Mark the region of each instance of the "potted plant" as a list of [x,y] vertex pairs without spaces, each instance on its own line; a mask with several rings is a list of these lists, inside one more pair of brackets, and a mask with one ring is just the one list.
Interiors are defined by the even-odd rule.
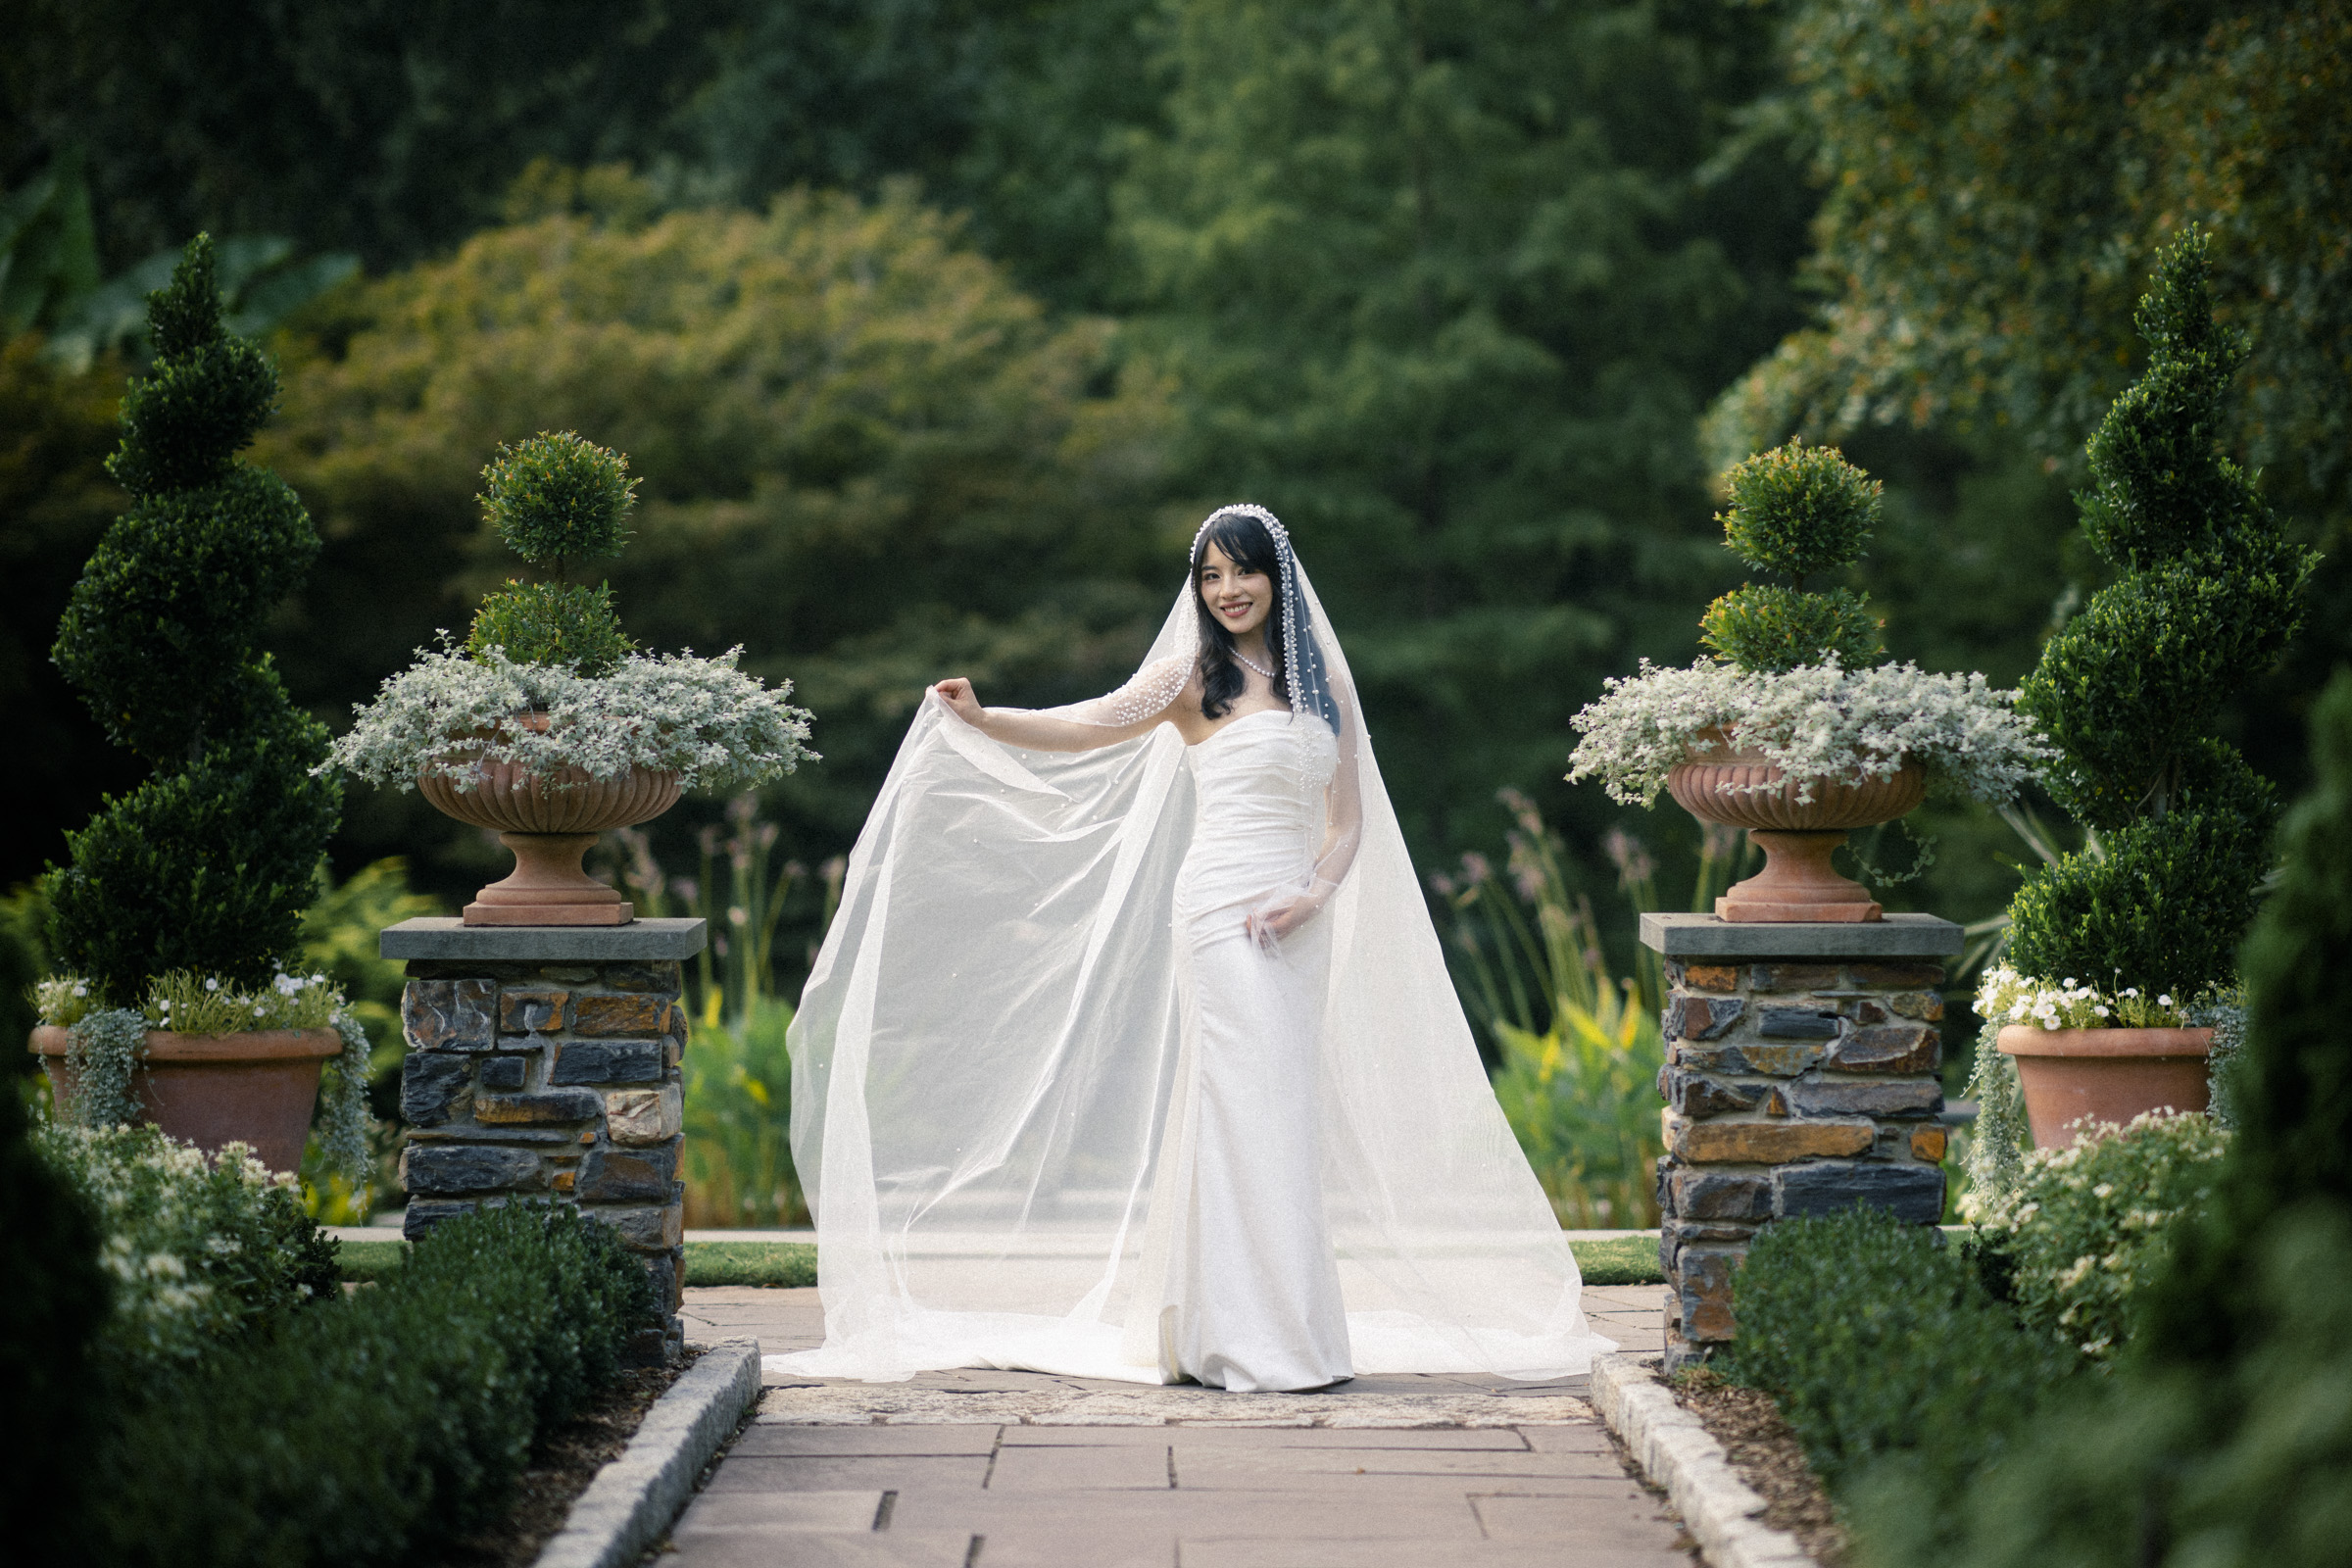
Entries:
[[1986,978],[1979,1012],[1999,1023],[1998,1052],[2016,1064],[2035,1144],[2055,1148],[2081,1117],[2121,1124],[2149,1109],[2204,1110],[2212,1028],[2196,1026],[2232,984],[2235,950],[2254,912],[2278,810],[2273,787],[2210,731],[2225,702],[2275,663],[2301,618],[2300,593],[2319,558],[2292,543],[2246,474],[2221,451],[2225,390],[2249,352],[2242,336],[2214,322],[2203,233],[2193,229],[2164,254],[2135,322],[2152,349],[2146,370],[2113,405],[2087,446],[2092,484],[2078,500],[2090,544],[2120,571],[2047,646],[2020,700],[2060,751],[2045,779],[2052,797],[2088,831],[2086,847],[2032,873],[2011,904],[2008,965]]
[[1867,921],[1883,914],[1868,891],[1831,866],[1831,856],[1854,828],[1896,820],[1920,804],[1932,784],[1982,800],[2006,803],[2048,752],[2014,708],[2015,694],[1991,690],[1982,675],[1936,675],[1887,660],[1866,599],[1846,589],[1809,591],[1805,584],[1857,561],[1877,522],[1881,488],[1835,450],[1799,442],[1750,458],[1727,473],[1726,543],[1758,571],[1786,581],[1752,582],[1717,600],[1702,616],[1702,643],[1713,654],[1683,669],[1642,664],[1637,676],[1615,679],[1573,721],[1582,735],[1568,779],[1598,775],[1614,800],[1649,807],[1663,788],[1700,819],[1745,829],[1767,857],[1764,869],[1717,899],[1716,912],[1732,921]]
[[512,875],[480,890],[463,913],[467,925],[597,925],[628,923],[635,911],[616,890],[586,876],[580,860],[600,833],[656,818],[691,787],[750,789],[816,756],[807,746],[809,714],[788,704],[789,682],[773,690],[736,667],[740,647],[714,659],[641,655],[619,627],[609,588],[565,581],[571,562],[619,553],[634,493],[625,458],[567,433],[542,434],[501,451],[485,470],[484,516],[523,560],[552,570],[552,581],[512,581],[483,600],[465,647],[418,651],[418,663],[390,678],[332,750],[328,764],[374,784],[419,789],[436,809],[496,832],[517,862]]
[[122,440],[107,466],[133,502],[102,539],[74,592],[52,656],[111,739],[149,760],[152,774],[69,838],[71,862],[48,875],[57,973],[35,988],[41,1025],[32,1033],[65,1115],[93,1126],[148,1117],[169,1134],[212,1148],[244,1141],[274,1170],[295,1170],[312,1122],[322,1061],[339,1063],[322,1137],[331,1159],[357,1181],[364,1169],[366,1039],[322,977],[288,974],[303,911],[340,806],[337,786],[311,771],[328,747],[325,729],[291,706],[267,656],[252,646],[265,617],[301,581],[319,546],[302,503],[275,475],[235,457],[273,411],[276,371],[255,344],[224,332],[210,237],[199,235],[148,306],[157,361],[122,401]]

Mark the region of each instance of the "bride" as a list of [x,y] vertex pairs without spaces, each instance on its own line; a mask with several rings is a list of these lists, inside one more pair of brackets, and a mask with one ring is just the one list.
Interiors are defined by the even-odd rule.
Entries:
[[1570,1250],[1487,1084],[1381,782],[1344,657],[1281,524],[1261,507],[1218,510],[1195,537],[1190,578],[1139,673],[1109,697],[1054,710],[985,709],[961,678],[928,693],[853,853],[843,896],[791,1029],[793,1154],[816,1220],[827,1338],[821,1349],[766,1359],[774,1371],[883,1381],[950,1367],[989,1367],[1254,1392],[1317,1389],[1362,1373],[1482,1372],[1534,1380],[1581,1372],[1614,1345],[1590,1333]]

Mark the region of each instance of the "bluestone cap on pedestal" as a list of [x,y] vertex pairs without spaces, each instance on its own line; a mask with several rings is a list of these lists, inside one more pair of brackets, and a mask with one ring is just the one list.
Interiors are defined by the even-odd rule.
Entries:
[[1959,955],[1964,945],[1964,928],[1953,922],[1925,913],[1890,913],[1876,921],[1837,922],[1732,922],[1707,913],[1648,912],[1641,916],[1640,934],[1642,945],[1670,958],[1939,958]]
[[416,917],[382,929],[379,954],[389,960],[486,960],[539,962],[581,962],[689,959],[703,950],[709,938],[704,918],[642,918],[620,926],[466,926],[459,917]]

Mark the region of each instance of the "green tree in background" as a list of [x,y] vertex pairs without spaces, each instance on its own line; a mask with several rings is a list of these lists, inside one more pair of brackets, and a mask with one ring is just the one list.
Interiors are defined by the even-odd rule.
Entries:
[[2340,514],[2352,474],[2352,249],[2340,218],[2352,193],[2352,125],[2339,111],[2352,86],[2352,10],[2342,5],[2187,0],[2157,6],[2106,6],[2075,0],[1935,0],[1891,9],[1855,0],[1798,0],[1785,33],[1791,86],[1774,112],[1810,143],[1826,191],[1810,269],[1829,296],[1819,323],[1789,337],[1714,410],[1710,450],[1724,461],[1797,433],[1828,440],[1869,423],[2013,426],[2065,463],[2131,374],[2129,320],[2159,245],[2189,221],[2203,222],[2217,240],[2217,290],[2256,341],[2242,395],[2252,461]]
[[1555,803],[1569,715],[1639,653],[1687,658],[1693,613],[1724,585],[1691,424],[1711,392],[1792,319],[1775,286],[1798,246],[1806,193],[1764,162],[1703,186],[1692,173],[1725,144],[1723,105],[1743,95],[1766,35],[1759,15],[1636,6],[1340,0],[1313,8],[1192,0],[1170,10],[1165,132],[1141,136],[1114,197],[1141,302],[1132,339],[1181,389],[1180,470],[1203,502],[1256,498],[1286,517],[1348,647],[1405,830],[1422,861],[1500,835],[1496,786],[1513,783]]
[[[925,682],[961,669],[1008,701],[1064,701],[1117,684],[1162,612],[1176,551],[1149,527],[1166,411],[1158,385],[1110,362],[1105,321],[1053,322],[990,262],[958,243],[954,223],[898,186],[870,205],[842,194],[782,197],[766,217],[716,209],[654,216],[643,184],[609,172],[547,186],[578,207],[481,233],[447,259],[396,273],[345,298],[332,319],[287,350],[287,415],[264,450],[309,495],[331,544],[286,640],[288,668],[307,689],[362,696],[504,573],[506,547],[482,526],[473,497],[494,431],[558,427],[629,452],[639,487],[632,545],[610,574],[615,603],[648,645],[716,652],[743,642],[748,669],[791,676],[825,719],[827,763],[777,787],[788,853],[822,859],[853,835]],[[355,800],[345,839],[359,853],[474,844],[382,797]]]

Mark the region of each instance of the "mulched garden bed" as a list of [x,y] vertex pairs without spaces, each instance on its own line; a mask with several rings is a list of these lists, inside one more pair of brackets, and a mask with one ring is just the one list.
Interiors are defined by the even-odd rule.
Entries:
[[1823,1568],[1842,1568],[1847,1561],[1847,1538],[1829,1497],[1809,1466],[1798,1440],[1767,1394],[1733,1385],[1716,1373],[1700,1367],[1667,1380],[1678,1402],[1697,1415],[1708,1432],[1722,1444],[1737,1474],[1767,1501],[1764,1524],[1790,1533]]
[[619,1456],[653,1405],[703,1351],[690,1346],[678,1365],[622,1369],[612,1385],[573,1420],[548,1434],[534,1448],[525,1471],[514,1484],[515,1503],[506,1518],[464,1539],[438,1559],[434,1568],[527,1568],[564,1522],[570,1508],[604,1464]]

